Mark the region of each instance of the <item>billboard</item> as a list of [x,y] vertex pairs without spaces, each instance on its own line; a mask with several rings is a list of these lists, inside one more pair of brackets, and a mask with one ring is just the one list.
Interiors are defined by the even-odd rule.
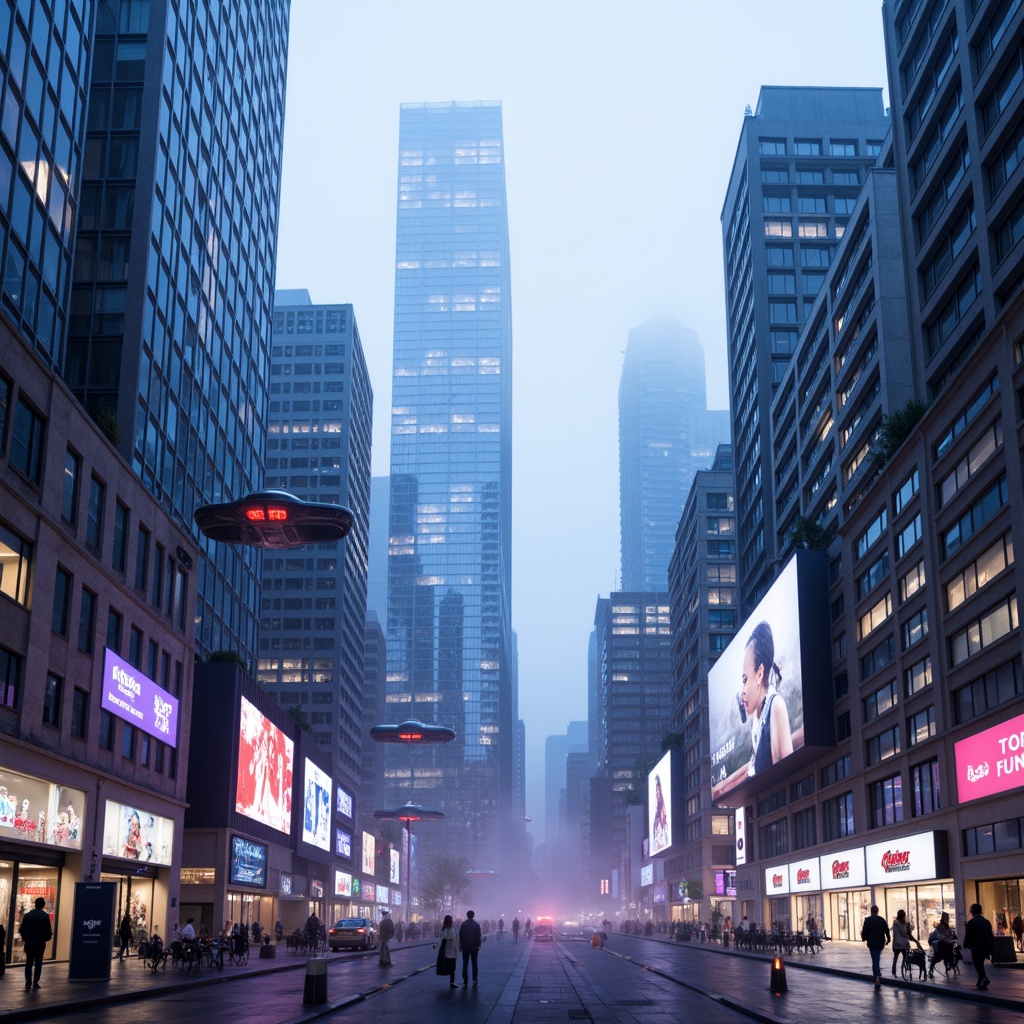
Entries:
[[262,888],[266,888],[267,880],[267,845],[254,842],[239,836],[233,835],[231,841],[230,883]]
[[334,895],[340,897],[352,897],[352,876],[348,873],[336,870],[335,875]]
[[400,863],[401,855],[399,850],[391,848],[390,853],[390,867],[389,880],[392,885],[399,885],[401,880],[400,871]]
[[955,759],[959,802],[964,803],[1012,790],[1024,785],[1024,713],[1005,722],[974,734],[955,743]]
[[108,648],[104,648],[101,705],[105,710],[173,747],[177,746],[178,699]]
[[747,860],[745,828],[745,807],[741,806],[735,809],[735,862],[737,866],[742,866],[746,864]]
[[294,742],[245,698],[241,696],[238,758],[235,811],[245,816],[267,825],[287,835],[291,833],[291,809]]
[[103,842],[103,855],[135,860],[158,865],[168,865],[172,863],[174,824],[172,819],[151,813],[136,805],[127,805],[107,799],[105,807]]
[[304,759],[304,793],[305,791],[302,831],[302,840],[324,851],[330,851],[331,807],[330,799],[332,784],[331,778],[308,758]]
[[671,777],[672,761],[672,750],[663,755],[648,776],[648,827],[649,853],[652,857],[667,851],[672,846],[672,781]]
[[336,831],[335,853],[350,860],[352,856],[352,847],[353,837],[351,833],[346,830],[339,827]]
[[866,886],[866,878],[864,848],[854,848],[820,856],[819,862],[819,873],[822,889],[847,889]]
[[834,721],[830,703],[832,695],[830,637],[828,618],[827,557],[824,552],[797,551],[709,672],[708,681],[713,800],[718,801],[756,775],[778,776],[783,770],[774,766],[804,747],[834,746]]
[[353,795],[339,785],[336,791],[336,812],[351,819],[353,816]]
[[375,875],[375,856],[376,842],[374,836],[370,833],[362,831],[362,869],[363,873],[372,877]]
[[916,834],[869,845],[865,849],[867,885],[898,884],[911,881],[923,881],[949,877],[950,871],[946,833],[941,831]]

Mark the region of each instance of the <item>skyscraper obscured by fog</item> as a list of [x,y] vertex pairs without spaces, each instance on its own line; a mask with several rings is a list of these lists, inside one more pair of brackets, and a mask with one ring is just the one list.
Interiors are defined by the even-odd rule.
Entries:
[[[271,322],[278,216],[290,4],[287,0],[238,4],[139,2],[70,4],[75,10],[56,33],[67,40],[95,26],[64,374],[75,395],[116,440],[121,453],[171,516],[192,533],[194,508],[203,503],[235,499],[262,485]],[[256,652],[259,556],[253,549],[212,544],[201,540],[195,638],[199,650],[235,649],[248,661]],[[53,286],[50,260],[64,266],[57,235],[71,219],[66,177],[56,173],[45,213],[37,209],[33,238],[47,236],[36,335],[51,329]],[[48,5],[36,2],[18,6],[33,11],[33,40],[57,39],[42,23]],[[62,120],[54,143],[57,168],[69,167],[67,129]],[[61,59],[41,55],[42,65],[30,60],[28,90],[39,90],[38,67],[59,68]],[[24,129],[18,152],[23,169],[38,159]],[[52,137],[53,115],[44,112],[41,123]],[[173,570],[174,553],[167,552],[161,572]],[[36,177],[36,193],[43,201],[44,179]],[[24,38],[18,24],[11,39]]]
[[453,727],[457,740],[443,747],[387,749],[386,798],[389,806],[412,801],[446,812],[444,827],[423,826],[419,832],[421,858],[443,853],[467,858],[477,871],[498,871],[502,851],[515,855],[522,837],[522,819],[514,821],[514,751],[516,722],[511,605],[511,322],[509,254],[501,106],[495,102],[403,105],[400,116],[388,570],[388,671],[385,716],[392,723],[414,718]]
[[676,527],[695,472],[710,465],[718,444],[730,440],[728,411],[707,411],[704,352],[695,333],[670,320],[652,320],[630,331],[619,389],[619,444],[622,589],[628,591],[665,592]]

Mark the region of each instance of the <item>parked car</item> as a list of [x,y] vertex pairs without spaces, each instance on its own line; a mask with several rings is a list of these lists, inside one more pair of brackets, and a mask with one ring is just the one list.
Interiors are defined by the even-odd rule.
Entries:
[[368,950],[376,947],[378,940],[377,931],[371,919],[363,917],[340,919],[328,933],[328,945],[331,950],[358,948]]

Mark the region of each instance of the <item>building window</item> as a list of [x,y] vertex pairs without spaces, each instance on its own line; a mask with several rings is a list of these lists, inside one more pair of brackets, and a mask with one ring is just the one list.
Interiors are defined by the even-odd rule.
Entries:
[[86,739],[87,730],[88,692],[76,687],[74,690],[70,731],[72,736],[81,739]]
[[800,238],[824,238],[829,236],[829,224],[827,220],[816,220],[800,219],[798,225],[798,234]]
[[136,730],[132,724],[125,722],[122,728],[122,757],[131,760],[135,760],[135,740]]
[[868,788],[868,799],[873,829],[897,823],[904,819],[902,796],[902,780],[900,774],[870,784]]
[[980,293],[981,287],[981,279],[979,266],[976,262],[965,275],[928,329],[929,355],[933,355],[949,339]]
[[81,602],[78,639],[78,646],[80,650],[91,654],[94,649],[96,595],[83,586],[81,593]]
[[145,733],[140,731],[139,754],[139,764],[144,767],[148,767],[150,758],[150,754],[151,738]]
[[792,222],[788,219],[783,219],[767,218],[764,223],[764,231],[765,237],[774,238],[782,237],[787,238],[792,237]]
[[887,513],[884,507],[879,514],[868,526],[857,539],[856,546],[856,558],[859,559],[864,556],[873,544],[881,537],[887,526]]
[[148,654],[146,674],[152,679],[157,679],[157,666],[159,650],[158,644],[151,639],[148,644]]
[[890,616],[892,612],[892,605],[891,596],[887,591],[874,605],[858,617],[858,641],[865,639],[872,632],[884,623]]
[[1015,595],[1002,602],[958,632],[950,638],[949,645],[951,666],[956,666],[986,647],[996,642],[1018,627],[1017,599]]
[[768,275],[768,293],[771,295],[795,295],[796,291],[796,281],[794,273],[776,272],[770,272]]
[[915,468],[914,470],[895,493],[893,500],[895,514],[899,515],[907,505],[912,497],[917,494],[919,487],[919,471]]
[[0,374],[0,454],[6,451],[7,430],[11,389],[11,382],[5,377]]
[[804,849],[815,845],[817,841],[816,836],[816,808],[810,807],[802,811],[794,812],[793,817],[793,832],[794,850]]
[[159,608],[161,604],[165,550],[161,544],[157,543],[155,546],[155,554],[153,564],[152,589],[151,599],[153,604]]
[[913,814],[915,818],[937,811],[941,809],[941,802],[939,768],[937,758],[911,768],[911,773],[913,793]]
[[133,667],[137,668],[141,668],[141,656],[143,637],[142,631],[138,627],[132,626],[130,630],[129,656],[128,660]]
[[52,630],[65,638],[68,634],[70,602],[73,580],[71,575],[59,567],[56,571],[52,619]]
[[1010,534],[1006,534],[992,545],[945,586],[948,610],[952,612],[997,576],[1014,561],[1012,538]]
[[32,545],[0,523],[0,592],[17,603],[28,607],[32,559]]
[[907,724],[908,746],[914,746],[936,735],[934,707],[930,706],[920,712],[908,718]]
[[851,719],[849,710],[839,714],[836,719],[836,733],[837,743],[849,738],[851,734]]
[[847,754],[832,764],[822,769],[822,781],[821,783],[823,788],[833,785],[849,777],[852,773],[852,759],[851,755]]
[[762,858],[781,856],[789,852],[787,823],[786,818],[763,826],[759,829],[760,841],[760,852]]
[[17,708],[19,700],[22,664],[22,657],[4,648],[0,647],[0,706],[11,708]]
[[106,750],[112,751],[114,742],[114,720],[112,715],[108,711],[101,709],[100,716],[99,748]]
[[758,141],[760,155],[786,155],[786,140],[777,138],[760,138]]
[[1024,834],[1024,818],[1011,818],[989,824],[963,830],[963,847],[965,856],[987,855],[996,852],[1004,852],[1023,848],[1022,838]]
[[927,607],[926,606],[901,625],[902,650],[906,650],[919,642],[928,635],[928,628]]
[[1002,444],[1003,440],[1001,420],[997,420],[971,448],[960,462],[940,481],[939,488],[941,506],[945,506],[976,472],[980,469]]
[[895,706],[898,700],[896,681],[894,679],[864,699],[864,716],[865,722],[871,721]]
[[867,765],[873,765],[893,757],[901,751],[900,743],[899,726],[896,725],[880,734],[868,739],[866,744],[867,758]]
[[39,484],[43,450],[44,420],[19,398],[15,408],[10,444],[9,464],[18,470],[33,483]]
[[163,774],[164,766],[164,755],[165,745],[160,741],[156,741],[154,750],[153,769],[157,774]]
[[820,156],[822,151],[820,140],[808,139],[796,139],[794,142],[794,151],[797,156]]
[[875,561],[857,579],[856,584],[858,601],[866,597],[875,586],[884,579],[888,572],[889,566],[889,552],[886,548]]
[[136,559],[135,585],[139,590],[146,591],[148,579],[148,568],[150,553],[150,532],[140,525],[137,534]]
[[997,374],[993,374],[977,395],[957,415],[946,432],[935,446],[935,459],[941,458],[949,449],[956,438],[970,425],[992,396],[999,391],[999,379]]
[[985,524],[992,519],[1006,503],[1008,498],[1006,477],[1004,473],[953,525],[942,534],[942,544],[943,558],[947,558],[956,551]]
[[903,557],[922,537],[922,518],[919,511],[908,525],[897,535],[896,542],[897,560]]
[[62,695],[62,680],[52,673],[48,673],[44,689],[42,723],[59,729]]
[[892,662],[895,656],[895,642],[893,637],[889,636],[865,656],[860,659],[861,681],[863,681],[873,674]]
[[96,552],[102,547],[102,521],[105,498],[105,485],[95,477],[92,477],[90,483],[86,537],[86,545]]
[[123,619],[122,615],[113,608],[108,608],[108,616],[106,640],[106,646],[116,653],[120,654],[121,647]]
[[81,466],[81,459],[69,449],[66,453],[62,508],[62,518],[73,526],[77,523],[77,512]]
[[925,584],[925,569],[923,559],[912,568],[899,579],[900,603],[904,602],[919,591]]
[[114,569],[122,573],[125,572],[127,560],[127,551],[130,510],[118,500],[115,507],[114,529],[112,563]]
[[823,838],[826,842],[854,835],[854,809],[852,792],[846,792],[837,797],[832,798],[822,803],[823,831]]
[[1019,656],[986,673],[955,692],[954,701],[957,724],[962,724],[989,711],[1021,696],[1024,692],[1024,674],[1022,670],[1021,660]]
[[904,671],[904,683],[905,693],[908,698],[932,684],[932,673],[930,655],[912,665]]
[[781,196],[765,195],[763,198],[763,209],[765,213],[787,213],[791,212],[791,201],[789,195]]

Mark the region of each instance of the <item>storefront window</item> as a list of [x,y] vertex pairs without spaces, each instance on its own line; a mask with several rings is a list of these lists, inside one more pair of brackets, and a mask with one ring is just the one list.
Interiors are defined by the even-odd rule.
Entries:
[[984,915],[990,920],[997,935],[1007,935],[1012,934],[1010,926],[1017,915],[1023,915],[1022,908],[1024,904],[1024,877],[980,882],[977,889],[978,895],[977,901],[982,905]]
[[[53,921],[57,899],[59,868],[42,866],[25,863],[20,863],[13,881],[14,901],[11,929],[13,936],[12,963],[24,962],[23,944],[18,932],[24,914],[33,909],[35,901],[40,896],[46,901],[45,909]],[[54,952],[55,942],[47,945],[47,955],[52,956]],[[4,884],[0,880],[0,889]]]
[[[112,882],[117,885],[117,896],[116,919],[118,926],[127,912],[131,921],[135,945],[148,940],[153,927],[153,907],[154,879],[149,877],[122,875],[104,871],[101,875],[101,881]],[[119,940],[115,930],[115,949]]]
[[823,920],[823,906],[821,893],[796,896],[796,918],[793,925],[794,931],[807,931],[807,923],[809,918],[813,917],[820,931]]
[[949,883],[934,883],[917,886],[887,888],[885,892],[885,909],[887,922],[891,923],[900,909],[905,910],[909,921],[913,924],[915,934],[923,944],[927,943],[928,936],[934,928],[943,912],[949,913],[951,927],[957,929],[954,887]]

